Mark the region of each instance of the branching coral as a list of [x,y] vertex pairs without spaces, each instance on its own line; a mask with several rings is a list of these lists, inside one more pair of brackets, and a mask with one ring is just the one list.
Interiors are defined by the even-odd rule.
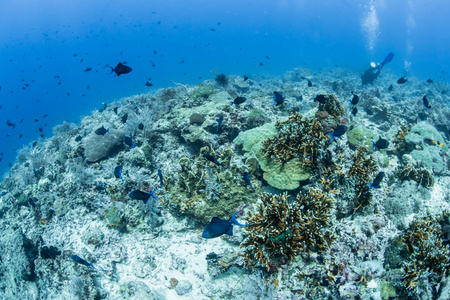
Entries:
[[421,277],[428,277],[428,280],[433,280],[440,281],[440,278],[450,271],[450,252],[448,244],[448,240],[450,221],[450,212],[444,211],[442,215],[437,217],[426,216],[412,222],[409,229],[402,239],[405,244],[407,252],[409,252],[409,260],[404,266],[403,283],[406,288],[412,290],[416,289],[418,282]]
[[378,169],[376,163],[372,157],[366,158],[365,155],[367,153],[367,149],[363,147],[359,147],[356,152],[353,156],[353,163],[348,173],[348,176],[352,177],[356,183],[355,187],[356,197],[356,210],[357,210],[366,206],[369,205],[372,197],[372,193],[365,193],[370,189],[366,184],[371,181],[375,173]]
[[288,195],[284,194],[279,196],[264,193],[260,196],[261,202],[258,206],[255,214],[250,214],[248,222],[254,224],[245,228],[249,235],[245,241],[241,244],[241,248],[245,248],[243,255],[246,267],[253,269],[257,265],[265,267],[271,271],[273,262],[281,258],[288,259],[292,259],[301,251],[326,251],[335,239],[332,233],[326,229],[330,222],[332,205],[332,200],[325,194],[319,191],[310,189],[307,193],[303,193],[298,194],[295,201],[291,205],[288,201]]
[[409,165],[400,170],[397,172],[398,176],[401,180],[413,180],[424,187],[432,187],[434,184],[434,179],[432,175],[428,170],[419,168],[420,169],[416,169],[413,165]]
[[269,138],[263,142],[263,147],[262,151],[265,152],[265,157],[276,157],[276,162],[280,162],[283,164],[295,158],[299,158],[301,162],[302,167],[310,169],[316,166],[317,160],[319,156],[319,150],[325,138],[323,134],[322,126],[320,124],[316,119],[310,120],[308,118],[302,119],[302,115],[298,113],[293,113],[288,120],[281,122],[276,122],[276,127],[279,132],[275,137]]
[[402,150],[405,146],[405,138],[412,126],[411,124],[408,126],[404,124],[402,124],[400,129],[398,131],[393,141],[393,143],[397,149],[398,150]]

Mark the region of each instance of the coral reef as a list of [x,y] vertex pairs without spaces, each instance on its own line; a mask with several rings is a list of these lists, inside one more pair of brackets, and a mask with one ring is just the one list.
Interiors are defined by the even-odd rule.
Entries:
[[411,165],[407,165],[402,169],[397,171],[397,173],[398,177],[402,180],[411,180],[415,181],[419,184],[426,188],[431,187],[434,185],[434,179],[432,173],[427,170],[422,168],[418,168],[418,169]]
[[261,202],[257,206],[257,210],[255,214],[250,213],[247,221],[253,225],[246,226],[246,230],[249,235],[241,245],[241,248],[245,248],[243,253],[245,266],[252,269],[256,266],[261,266],[273,271],[273,264],[282,257],[287,260],[291,260],[302,251],[326,251],[335,239],[332,233],[327,228],[330,224],[333,202],[327,195],[317,190],[310,190],[307,192],[298,194],[295,201],[291,204],[288,201],[288,196],[286,193],[280,196],[263,193],[260,197]]
[[222,73],[220,74],[218,74],[215,76],[215,80],[220,86],[225,87],[227,86],[229,81],[228,76]]
[[405,145],[405,138],[412,126],[411,124],[408,126],[404,124],[403,123],[395,136],[394,140],[392,142],[395,146],[398,151],[402,151],[404,149]]

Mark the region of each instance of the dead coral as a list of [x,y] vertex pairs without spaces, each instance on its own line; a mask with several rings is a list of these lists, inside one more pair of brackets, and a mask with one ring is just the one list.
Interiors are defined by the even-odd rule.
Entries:
[[262,202],[258,205],[256,214],[250,214],[248,222],[254,224],[245,228],[249,235],[245,241],[241,244],[241,248],[245,248],[243,255],[246,267],[252,269],[256,266],[262,266],[267,268],[267,270],[274,270],[273,265],[275,261],[292,259],[301,251],[326,251],[335,239],[332,233],[326,228],[330,223],[333,202],[327,195],[319,191],[310,189],[307,193],[302,193],[298,194],[295,201],[291,205],[288,201],[288,196],[286,193],[280,196],[263,193],[260,197]]
[[423,217],[412,222],[407,232],[402,238],[404,244],[409,255],[409,260],[404,266],[403,283],[406,288],[410,290],[415,290],[421,278],[438,283],[450,270],[450,252],[448,244],[448,239],[444,239],[448,233],[448,228],[450,224],[450,212],[444,211],[441,216],[436,217],[430,216]]
[[413,166],[412,165],[408,165],[402,169],[397,172],[398,177],[402,180],[413,180],[424,187],[429,188],[427,187],[432,187],[434,184],[434,179],[432,175],[428,170],[421,168],[417,169]]
[[372,193],[365,193],[370,189],[367,185],[372,179],[374,175],[378,170],[375,160],[371,156],[368,158],[364,157],[368,150],[364,147],[359,147],[354,155],[352,159],[353,163],[347,175],[351,177],[355,181],[356,205],[355,211],[366,206],[370,204],[372,197]]
[[316,119],[310,120],[308,118],[302,119],[302,115],[298,113],[293,113],[288,120],[281,122],[276,122],[276,127],[278,131],[277,135],[264,141],[262,150],[268,158],[274,157],[276,158],[275,162],[280,162],[283,164],[295,158],[299,158],[301,162],[302,167],[310,170],[316,166],[319,155],[319,151],[325,139],[321,125]]

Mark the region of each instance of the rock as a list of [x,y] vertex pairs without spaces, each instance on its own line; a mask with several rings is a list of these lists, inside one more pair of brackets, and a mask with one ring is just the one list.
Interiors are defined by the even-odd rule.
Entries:
[[430,170],[434,170],[434,173],[439,174],[444,171],[446,166],[443,159],[440,154],[440,146],[435,146],[433,147],[429,147],[425,150],[413,150],[410,154],[413,159],[421,162],[424,167]]
[[[83,139],[84,153],[86,157],[86,161],[91,162],[95,162],[100,160],[106,157],[113,152],[117,147],[121,145],[123,136],[123,132],[111,128],[106,124],[100,124],[94,128],[89,136]],[[95,134],[95,130],[102,126],[109,129],[110,134],[109,132],[104,135],[99,135]]]
[[190,116],[190,124],[193,124],[202,125],[205,120],[204,116],[200,115],[202,114],[195,113]]
[[120,291],[123,297],[127,297],[130,299],[140,299],[157,300],[161,300],[165,299],[163,296],[156,292],[151,290],[144,282],[140,281],[130,281],[120,286]]
[[189,281],[185,280],[180,280],[176,286],[175,289],[176,293],[180,296],[185,295],[191,292],[192,288],[192,284]]
[[245,81],[243,77],[237,76],[234,81],[234,85],[239,92],[247,92],[249,90],[250,86],[248,80]]

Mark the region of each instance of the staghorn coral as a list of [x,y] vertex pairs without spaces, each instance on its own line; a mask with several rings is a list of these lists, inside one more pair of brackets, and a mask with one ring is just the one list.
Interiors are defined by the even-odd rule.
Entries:
[[367,149],[364,147],[359,147],[356,152],[352,157],[353,162],[347,175],[353,178],[356,183],[355,187],[356,197],[356,205],[355,211],[366,206],[370,204],[372,197],[371,193],[364,194],[369,190],[369,187],[365,185],[372,180],[374,172],[377,172],[378,168],[374,159],[370,156],[369,158],[365,158],[365,154],[367,153]]
[[434,184],[434,179],[432,175],[428,170],[422,168],[416,169],[413,165],[409,165],[398,171],[397,172],[398,177],[402,180],[413,180],[424,187],[432,187]]
[[450,271],[450,250],[448,244],[448,240],[450,221],[450,212],[444,211],[441,216],[427,216],[414,220],[411,224],[406,234],[401,238],[409,255],[408,262],[404,265],[403,282],[404,286],[410,290],[416,290],[418,284],[420,279],[425,277],[429,281],[439,282],[441,278]]
[[392,143],[394,144],[398,151],[402,150],[405,146],[405,138],[412,126],[410,123],[409,126],[402,124],[400,129],[398,131]]
[[284,260],[285,261],[293,259],[301,251],[326,251],[335,239],[332,233],[325,229],[330,223],[332,204],[332,200],[325,194],[317,190],[311,190],[306,193],[299,193],[292,205],[288,201],[288,196],[286,193],[279,196],[266,193],[261,194],[260,198],[262,203],[259,203],[256,214],[251,213],[247,221],[254,224],[245,228],[249,235],[240,247],[245,249],[243,254],[245,266],[252,269],[257,265],[265,267],[269,270],[274,270],[275,261]]
[[302,119],[302,115],[298,113],[295,113],[290,116],[288,120],[281,122],[276,122],[276,129],[278,130],[278,134],[274,137],[269,138],[263,142],[263,146],[262,150],[265,154],[265,158],[275,158],[275,162],[281,162],[282,165],[291,160],[296,158],[300,158],[300,165],[304,168],[312,169],[316,166],[319,155],[319,151],[325,138],[323,134],[322,126],[320,124],[316,119],[310,120],[308,118]]

